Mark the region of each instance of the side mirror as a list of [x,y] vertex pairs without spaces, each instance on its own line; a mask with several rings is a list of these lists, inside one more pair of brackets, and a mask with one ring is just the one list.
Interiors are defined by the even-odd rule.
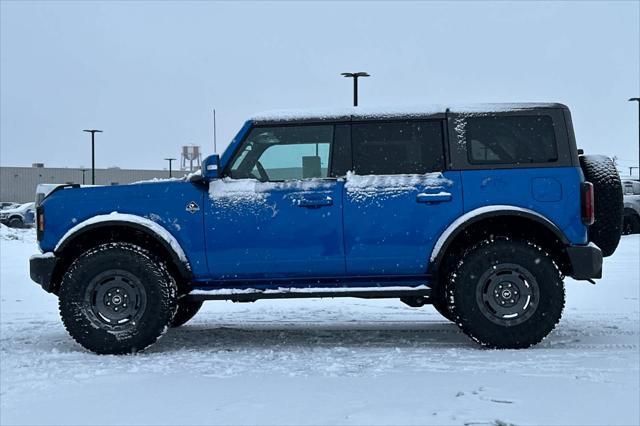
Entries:
[[220,158],[218,154],[214,154],[205,158],[202,165],[202,175],[204,180],[208,182],[215,179],[219,177],[220,170],[219,169],[220,162]]

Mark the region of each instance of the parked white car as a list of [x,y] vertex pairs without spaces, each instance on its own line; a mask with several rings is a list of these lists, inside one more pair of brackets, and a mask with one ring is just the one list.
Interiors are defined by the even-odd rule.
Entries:
[[28,226],[33,226],[35,222],[35,203],[33,202],[22,204],[15,208],[5,209],[0,211],[0,222],[10,227],[16,228],[20,228]]
[[640,180],[635,179],[627,179],[622,182],[623,186],[624,206],[624,215],[623,234],[633,234],[640,233]]

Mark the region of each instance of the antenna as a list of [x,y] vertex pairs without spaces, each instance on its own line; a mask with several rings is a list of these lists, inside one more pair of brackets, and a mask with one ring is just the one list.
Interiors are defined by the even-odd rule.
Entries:
[[214,107],[213,112],[213,135],[214,149],[214,153],[217,153],[217,148],[216,121],[216,111]]

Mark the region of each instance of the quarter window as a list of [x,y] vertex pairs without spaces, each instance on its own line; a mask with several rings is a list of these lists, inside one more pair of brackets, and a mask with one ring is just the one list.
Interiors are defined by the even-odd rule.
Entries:
[[472,164],[499,164],[542,163],[555,162],[558,158],[554,126],[551,117],[547,116],[490,116],[486,117],[467,117],[464,127],[464,137],[466,141],[468,161]]
[[435,171],[442,171],[444,162],[443,155],[443,138],[442,123],[438,121],[405,121],[403,122],[383,122],[361,123],[352,125],[352,139],[354,172],[360,175],[422,174]]

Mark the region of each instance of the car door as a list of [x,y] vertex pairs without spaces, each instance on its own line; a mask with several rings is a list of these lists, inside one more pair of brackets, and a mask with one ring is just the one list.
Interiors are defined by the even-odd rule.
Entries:
[[346,270],[349,275],[420,275],[426,273],[430,254],[440,234],[462,211],[462,196],[459,172],[444,172],[444,120],[406,120],[398,121],[353,123],[351,143],[353,160],[353,172],[347,176],[344,192],[344,215]]
[[223,178],[210,183],[205,219],[205,231],[208,265],[212,279],[225,280],[339,276],[345,273],[342,218],[342,194],[344,182],[330,176],[330,156],[336,132],[333,124],[306,124],[253,127],[232,158]]

